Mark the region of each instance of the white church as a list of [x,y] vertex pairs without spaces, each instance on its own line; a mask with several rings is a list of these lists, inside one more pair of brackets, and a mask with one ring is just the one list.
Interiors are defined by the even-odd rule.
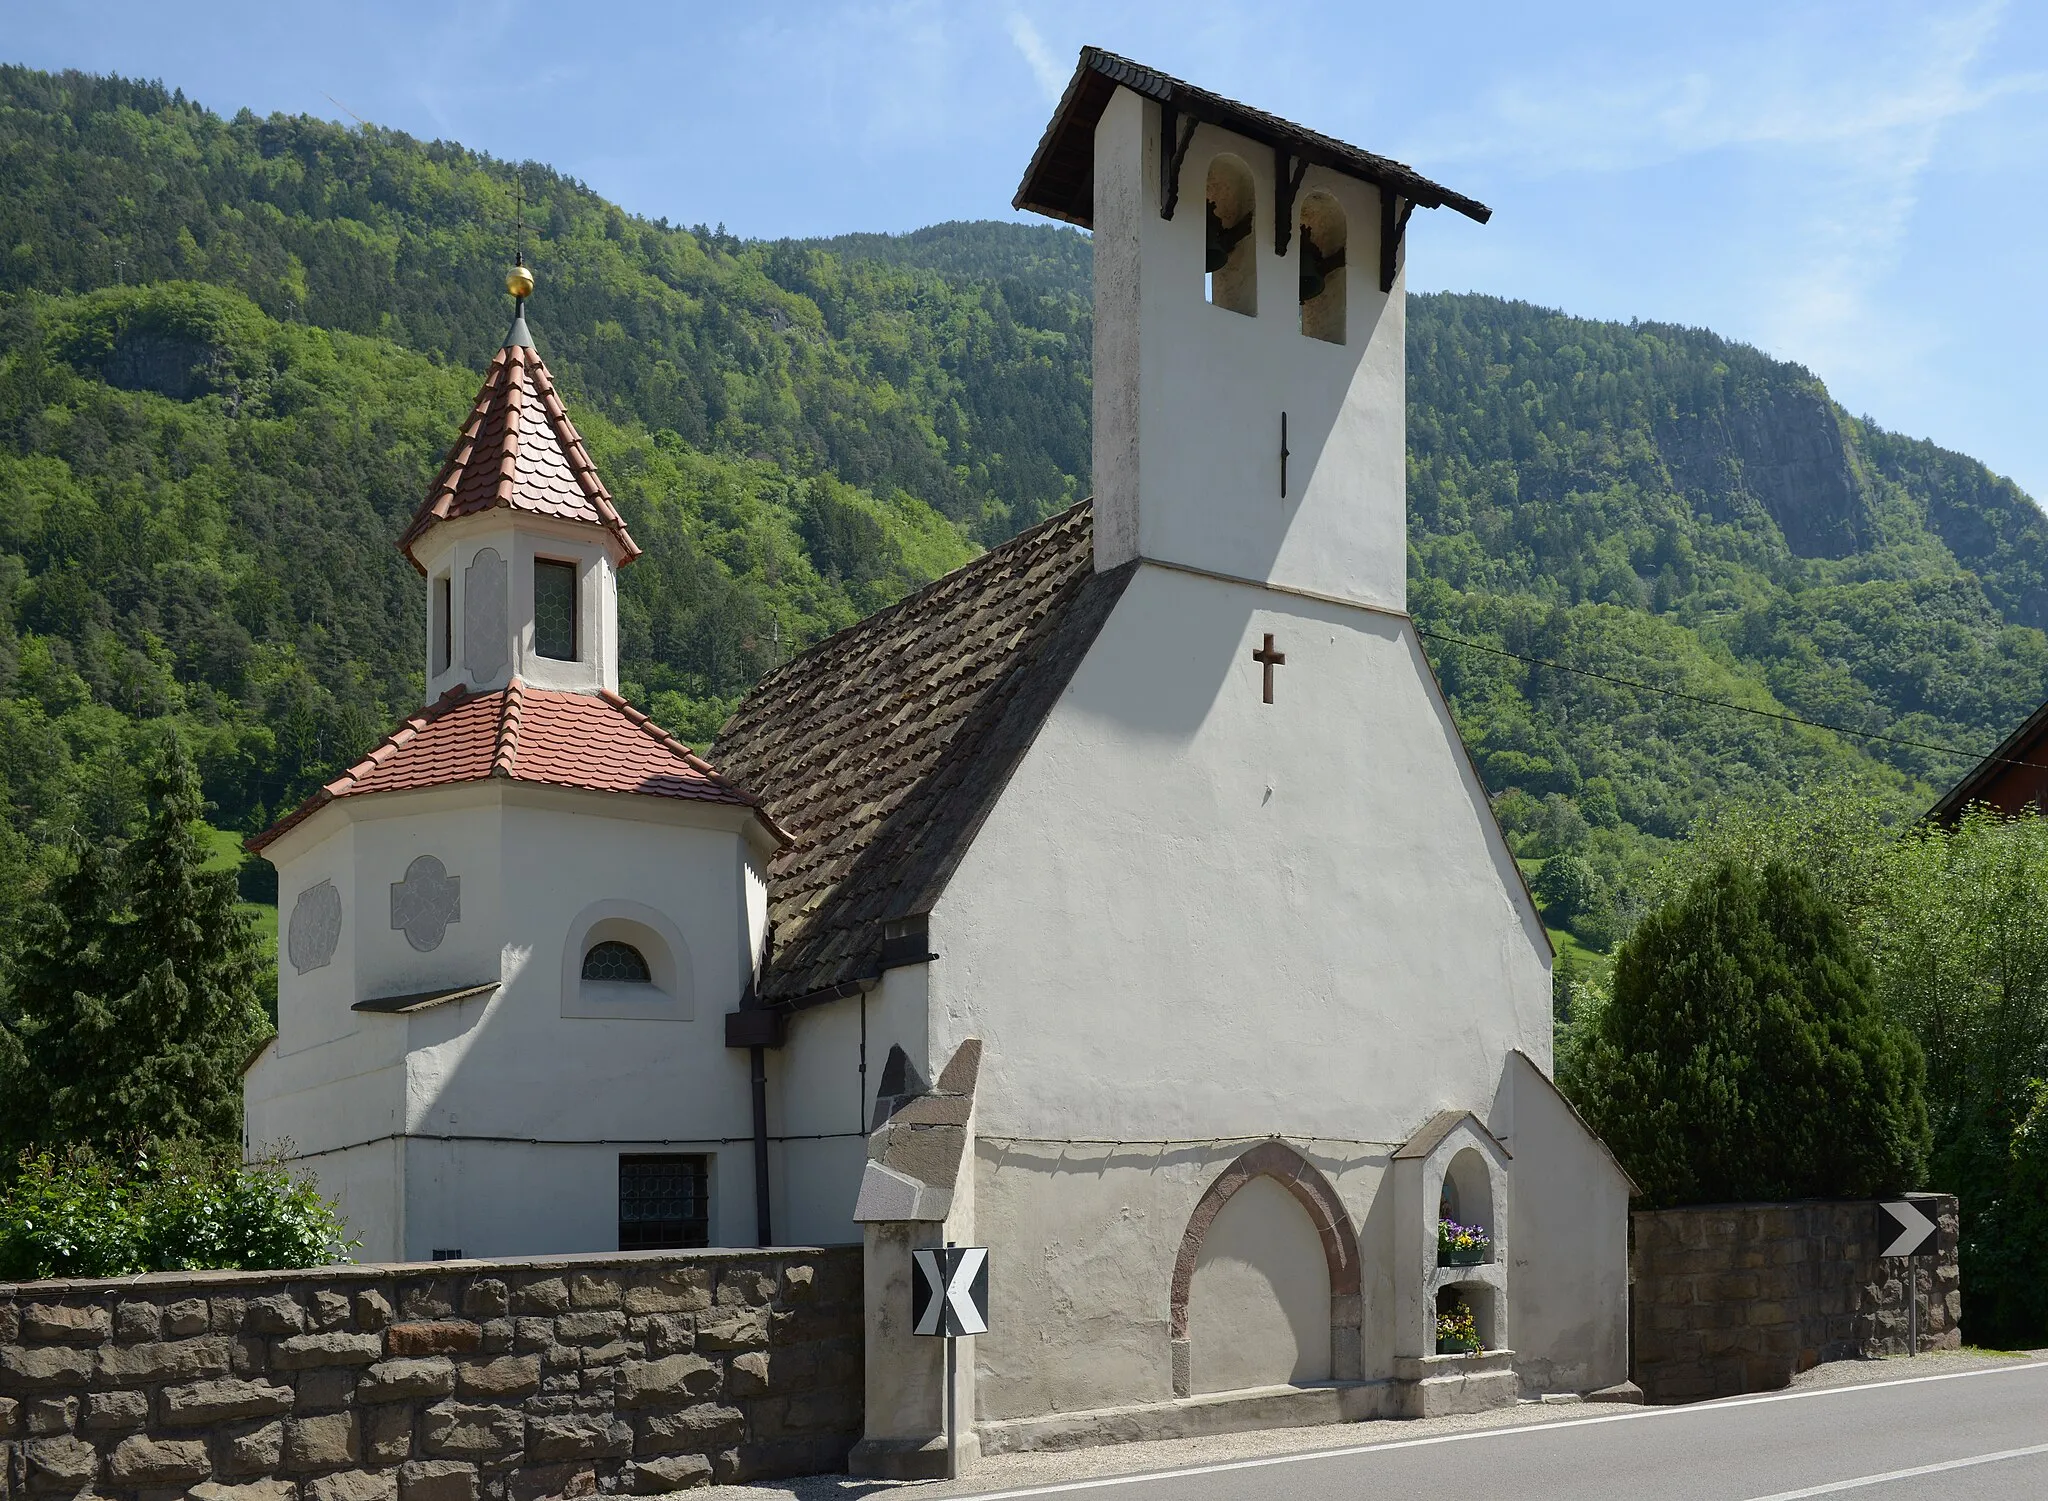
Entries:
[[[427,706],[256,841],[280,872],[280,1032],[245,1075],[250,1146],[288,1141],[376,1260],[864,1241],[868,1378],[862,1473],[931,1475],[943,1461],[941,1342],[909,1336],[909,1248],[954,1242],[991,1248],[991,1331],[964,1344],[956,1388],[969,1452],[1451,1410],[1625,1383],[1628,1177],[1551,1084],[1550,944],[1406,613],[1403,230],[1415,208],[1488,211],[1405,167],[1092,48],[1084,51],[1015,202],[1092,230],[1095,261],[1094,495],[772,672],[701,756],[617,696],[616,576],[639,552],[563,407],[520,310],[448,462],[400,543],[421,574]],[[1464,1311],[1480,1349],[1439,1351],[1439,1315]],[[1484,1232],[1458,1255],[1440,1221]]]

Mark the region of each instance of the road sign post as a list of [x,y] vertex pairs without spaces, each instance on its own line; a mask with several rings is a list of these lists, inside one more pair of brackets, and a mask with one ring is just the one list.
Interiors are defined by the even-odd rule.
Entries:
[[1917,1257],[1936,1235],[1938,1225],[1909,1200],[1879,1202],[1878,1235],[1884,1258],[1902,1258],[1905,1262],[1905,1280],[1909,1317],[1909,1355],[1917,1356],[1919,1335]]
[[914,1249],[912,1253],[912,1334],[945,1339],[944,1382],[944,1418],[948,1479],[958,1478],[959,1464],[956,1338],[983,1333],[988,1330],[988,1250],[984,1247],[958,1247],[949,1242],[944,1248]]

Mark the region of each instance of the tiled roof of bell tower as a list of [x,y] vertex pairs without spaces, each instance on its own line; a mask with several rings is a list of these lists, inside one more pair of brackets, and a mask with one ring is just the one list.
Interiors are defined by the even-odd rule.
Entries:
[[612,534],[622,567],[639,553],[559,396],[550,373],[533,346],[522,306],[492,364],[460,435],[426,497],[397,544],[421,568],[415,545],[437,523],[500,508],[600,526]]

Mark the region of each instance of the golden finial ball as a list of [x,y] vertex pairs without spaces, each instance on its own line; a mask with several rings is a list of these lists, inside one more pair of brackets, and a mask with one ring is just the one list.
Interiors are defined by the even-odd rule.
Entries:
[[507,289],[516,299],[524,299],[532,294],[535,286],[535,278],[531,269],[522,264],[516,264],[508,273],[506,280]]

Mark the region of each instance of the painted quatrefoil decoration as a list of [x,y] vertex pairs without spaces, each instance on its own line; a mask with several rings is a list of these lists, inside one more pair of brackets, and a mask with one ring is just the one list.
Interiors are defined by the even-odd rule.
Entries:
[[448,925],[460,921],[460,878],[448,875],[442,861],[431,855],[423,855],[410,862],[403,881],[390,884],[391,928],[403,930],[411,946],[418,951],[432,951],[442,942]]

